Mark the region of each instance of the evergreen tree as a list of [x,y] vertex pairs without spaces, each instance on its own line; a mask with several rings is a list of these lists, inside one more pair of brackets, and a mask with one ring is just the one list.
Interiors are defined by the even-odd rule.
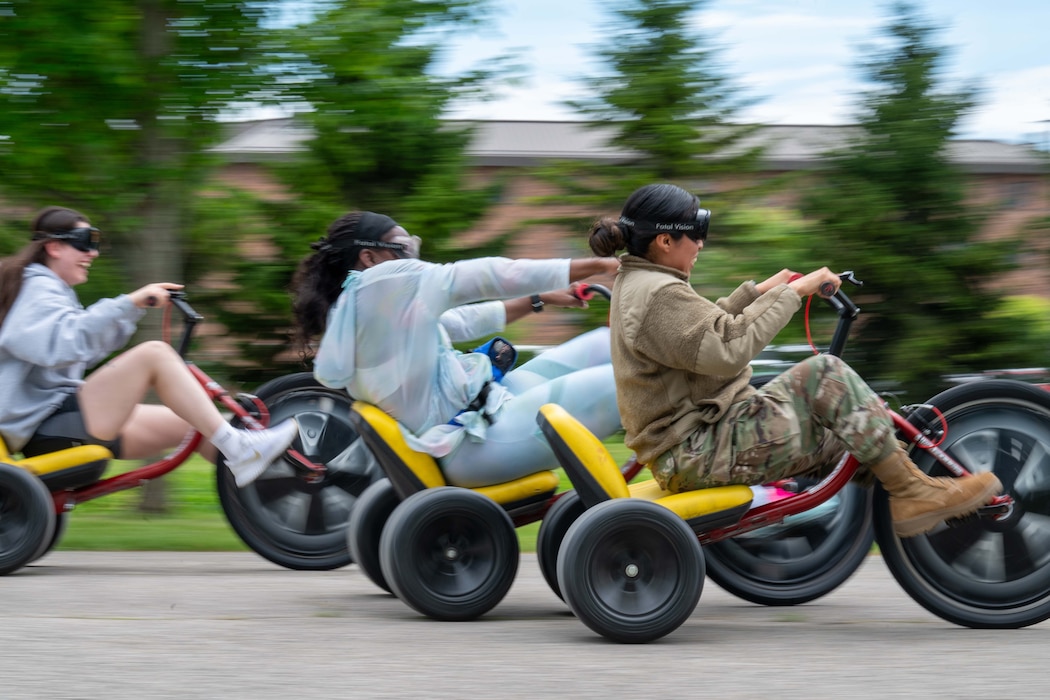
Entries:
[[[727,75],[717,54],[722,49],[700,27],[700,12],[709,4],[704,0],[608,0],[605,4],[610,16],[604,41],[592,48],[599,70],[580,79],[582,97],[569,103],[594,128],[610,134],[610,144],[626,154],[622,163],[575,162],[549,165],[540,175],[558,187],[560,193],[548,200],[560,204],[569,203],[591,213],[586,217],[567,217],[557,220],[576,236],[599,214],[617,211],[629,194],[639,186],[660,181],[672,182],[695,192],[713,213],[711,245],[724,251],[754,250],[754,241],[783,240],[764,227],[767,218],[734,216],[734,212],[753,207],[756,198],[779,184],[773,180],[742,186],[740,176],[758,171],[763,150],[755,137],[760,127],[741,123],[737,115],[751,103]],[[720,270],[712,257],[703,257],[693,280],[704,294],[716,294],[743,281],[727,277],[740,269]],[[748,275],[768,275],[789,264],[785,259],[770,269],[751,269]]]
[[197,216],[194,195],[210,169],[204,150],[222,137],[217,118],[234,98],[253,89],[252,55],[262,33],[258,22],[266,10],[262,2],[147,0],[99,0],[87,3],[76,0],[2,0],[0,8],[0,192],[8,203],[24,206],[10,244],[16,247],[25,242],[24,224],[34,209],[50,203],[79,208],[103,229],[108,244],[85,293],[86,300],[151,281],[183,279],[183,246],[191,245],[193,255],[205,256],[217,241],[194,246],[187,233]]
[[860,94],[856,133],[847,147],[830,154],[817,184],[806,199],[804,212],[817,221],[811,240],[828,265],[836,269],[853,268],[866,283],[862,320],[848,353],[867,379],[898,380],[911,398],[924,398],[940,386],[943,375],[970,370],[989,360],[982,352],[1008,329],[994,314],[999,300],[990,281],[1009,268],[1009,242],[981,240],[982,212],[968,201],[966,176],[948,157],[960,119],[974,106],[978,95],[974,88],[945,89],[942,72],[948,50],[935,42],[936,28],[910,3],[897,3],[883,32],[887,41],[868,47],[861,66],[870,87]]
[[570,104],[597,125],[613,128],[612,144],[634,155],[631,162],[636,169],[629,179],[697,179],[698,170],[703,181],[714,180],[719,173],[750,171],[761,150],[742,146],[744,138],[756,130],[756,126],[733,125],[734,117],[748,104],[722,69],[715,53],[720,49],[698,28],[698,14],[708,3],[703,0],[610,0],[607,6],[612,15],[607,40],[593,48],[602,70],[586,78],[585,97]]
[[308,243],[323,235],[331,220],[353,208],[390,214],[409,231],[424,236],[423,257],[439,261],[462,257],[450,241],[454,234],[468,229],[493,201],[499,181],[476,185],[468,181],[470,129],[445,120],[451,102],[460,97],[484,95],[489,80],[506,73],[500,60],[485,69],[445,78],[434,70],[449,31],[466,31],[484,20],[488,0],[335,0],[313,3],[314,12],[283,33],[279,51],[271,49],[269,71],[273,78],[268,99],[300,110],[294,118],[312,131],[303,151],[289,163],[273,168],[291,195],[286,201],[257,203],[256,222],[280,222],[270,236],[276,247],[264,260],[236,260],[233,289],[225,293],[220,318],[233,334],[247,339],[238,345],[247,365],[236,374],[239,380],[255,382],[310,365],[289,364],[290,302],[287,288],[298,261],[311,252]]

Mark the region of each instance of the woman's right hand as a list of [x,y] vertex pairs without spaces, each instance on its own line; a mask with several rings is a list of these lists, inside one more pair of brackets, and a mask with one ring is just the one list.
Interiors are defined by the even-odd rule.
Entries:
[[826,267],[824,267],[809,273],[794,281],[789,283],[789,286],[797,292],[800,297],[815,295],[825,296],[820,293],[821,285],[825,283],[831,283],[833,290],[832,294],[837,292],[841,284],[841,279],[833,272]]
[[170,296],[169,292],[182,289],[184,285],[180,284],[163,282],[165,283],[152,283],[130,293],[128,295],[137,308],[162,308],[170,302]]

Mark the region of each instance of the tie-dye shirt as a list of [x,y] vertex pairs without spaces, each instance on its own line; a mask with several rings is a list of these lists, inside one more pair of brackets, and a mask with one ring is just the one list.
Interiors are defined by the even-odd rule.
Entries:
[[[484,437],[484,423],[479,416],[461,414],[493,377],[489,357],[480,353],[462,353],[452,348],[452,342],[472,340],[502,331],[506,322],[503,300],[568,287],[570,259],[514,260],[503,258],[483,258],[447,264],[428,263],[418,260],[392,260],[362,271],[350,271],[342,293],[329,312],[327,327],[315,359],[315,376],[326,385],[346,389],[354,398],[373,403],[397,419],[408,432],[409,443],[436,456],[444,456],[458,444],[465,429],[480,439]],[[491,392],[487,406],[494,410],[505,398],[505,392]],[[456,425],[448,425],[459,414]]]

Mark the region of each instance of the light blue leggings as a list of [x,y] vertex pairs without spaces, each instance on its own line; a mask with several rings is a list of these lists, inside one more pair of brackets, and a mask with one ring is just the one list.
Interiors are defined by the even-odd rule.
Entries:
[[600,328],[579,336],[538,356],[508,373],[501,383],[515,395],[502,406],[484,441],[474,441],[469,436],[452,452],[440,460],[446,478],[453,486],[476,487],[505,482],[539,471],[558,467],[558,462],[536,423],[537,412],[544,403],[558,403],[601,439],[621,430],[611,360],[608,328]]

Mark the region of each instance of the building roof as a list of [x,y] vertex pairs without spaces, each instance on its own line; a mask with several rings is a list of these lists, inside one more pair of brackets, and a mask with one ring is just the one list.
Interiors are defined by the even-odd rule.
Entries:
[[[492,121],[450,122],[475,128],[475,137],[468,150],[478,166],[528,166],[551,160],[585,160],[615,162],[629,160],[631,153],[610,144],[612,128],[583,122],[559,121]],[[849,125],[770,125],[759,128],[741,147],[763,144],[766,148],[763,165],[769,170],[797,170],[817,167],[824,152],[845,146],[857,127]],[[227,140],[209,150],[233,162],[257,162],[289,157],[302,150],[312,134],[307,124],[290,118],[229,123]],[[956,139],[949,143],[949,158],[970,173],[1041,173],[1047,170],[1047,157],[1029,145],[987,140]]]

